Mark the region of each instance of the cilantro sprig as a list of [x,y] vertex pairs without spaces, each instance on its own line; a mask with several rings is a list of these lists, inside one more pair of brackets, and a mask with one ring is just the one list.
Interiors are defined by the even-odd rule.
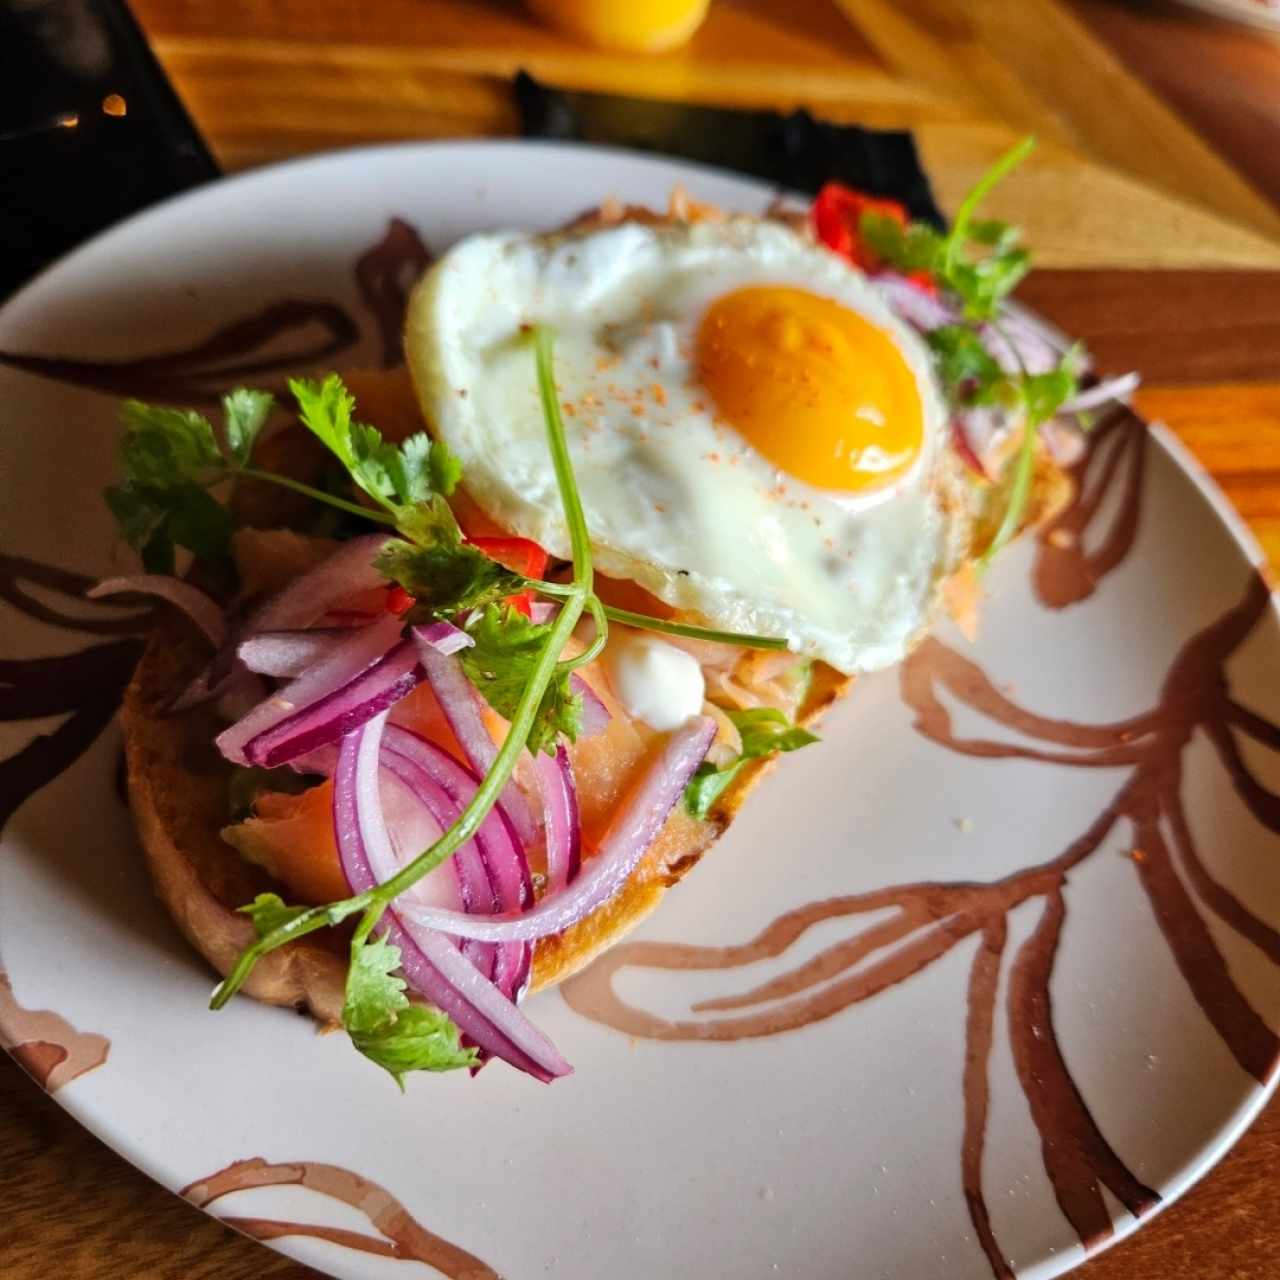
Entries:
[[726,712],[741,734],[741,751],[734,760],[719,766],[706,762],[699,766],[686,789],[684,798],[687,811],[696,818],[705,819],[718,799],[750,761],[782,752],[790,752],[820,740],[816,735],[801,727],[793,725],[781,711],[774,708],[763,707]]
[[[978,208],[994,188],[1030,155],[1036,144],[1029,136],[1010,149],[982,176],[962,202],[950,230],[944,233],[927,223],[914,222],[905,226],[871,210],[861,216],[861,233],[884,262],[906,273],[924,271],[959,305],[960,319],[925,334],[944,393],[952,405],[962,409],[998,405],[1022,417],[1022,437],[1005,487],[1006,505],[995,533],[977,562],[983,571],[1019,530],[1031,493],[1039,428],[1076,392],[1083,357],[1078,347],[1065,352],[1055,369],[1033,374],[1022,366],[1017,346],[1002,334],[1001,316],[1009,296],[1029,271],[1032,262],[1017,228],[1001,221],[977,219]],[[1003,341],[1020,365],[1015,372],[1006,371],[990,352],[982,337],[989,326]]]
[[913,222],[905,226],[884,214],[867,209],[860,218],[860,232],[880,259],[906,273],[923,271],[962,302],[966,321],[990,320],[998,314],[1002,303],[1029,271],[1031,263],[1030,253],[1022,246],[1020,229],[999,220],[979,220],[974,216],[985,197],[1033,152],[1036,139],[1027,137],[1006,153],[983,175],[962,202],[950,230],[945,233],[925,222]]

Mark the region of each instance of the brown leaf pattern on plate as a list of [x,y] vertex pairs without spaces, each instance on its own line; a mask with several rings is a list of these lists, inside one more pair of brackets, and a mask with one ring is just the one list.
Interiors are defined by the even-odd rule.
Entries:
[[[108,394],[183,404],[214,404],[228,388],[273,373],[295,371],[328,359],[352,347],[360,337],[355,323],[345,309],[330,301],[289,300],[273,303],[218,328],[207,338],[188,347],[126,360],[110,361],[0,351],[0,365]],[[259,353],[274,342],[282,345],[268,356]]]
[[[1136,539],[1140,517],[1142,484],[1148,441],[1147,424],[1127,407],[1118,407],[1095,424],[1083,455],[1069,470],[1075,493],[1069,505],[1040,532],[1032,582],[1040,600],[1050,608],[1061,609],[1092,596],[1100,580],[1124,560]],[[1109,522],[1095,544],[1092,527],[1102,520],[1104,506],[1118,483],[1122,486]]]
[[[1012,702],[977,665],[934,638],[926,640],[901,670],[901,689],[919,732],[953,751],[981,758],[1030,760],[1074,768],[1127,767],[1128,776],[1104,811],[1057,856],[991,883],[916,883],[812,904],[786,913],[747,944],[714,948],[642,942],[621,944],[561,988],[575,1010],[631,1035],[668,1040],[726,1040],[771,1035],[826,1018],[917,973],[971,934],[982,936],[969,977],[964,1083],[965,1125],[961,1156],[963,1188],[977,1235],[997,1278],[1013,1274],[994,1238],[981,1186],[981,1165],[989,1095],[987,1068],[994,1032],[994,1004],[1009,912],[1034,898],[1043,903],[1040,921],[1011,962],[1006,1014],[1016,1073],[1041,1136],[1043,1164],[1064,1214],[1089,1250],[1114,1232],[1100,1188],[1105,1185],[1135,1217],[1149,1211],[1160,1198],[1132,1175],[1102,1135],[1071,1076],[1054,1029],[1050,983],[1066,912],[1063,890],[1071,871],[1095,853],[1122,822],[1128,822],[1132,862],[1166,942],[1195,999],[1243,1070],[1265,1085],[1280,1064],[1280,1041],[1240,991],[1201,914],[1201,905],[1280,964],[1280,934],[1213,878],[1195,846],[1180,794],[1183,751],[1198,730],[1213,743],[1239,794],[1259,821],[1280,834],[1280,798],[1252,777],[1235,736],[1242,732],[1272,750],[1280,749],[1280,728],[1233,698],[1225,665],[1269,609],[1270,591],[1255,574],[1237,605],[1190,640],[1174,660],[1152,711],[1110,724],[1088,725],[1042,716]],[[895,914],[822,951],[818,956],[743,993],[694,1005],[694,1014],[752,1009],[732,1018],[663,1019],[624,1003],[613,990],[613,976],[625,967],[705,971],[734,968],[783,954],[807,928],[823,920],[887,909]],[[966,707],[1029,741],[955,736],[943,692]],[[1175,870],[1175,857],[1196,894],[1194,899]],[[1172,849],[1161,832],[1165,823],[1172,834]]]
[[383,368],[397,368],[403,361],[403,326],[409,292],[433,259],[418,233],[410,224],[398,217],[393,217],[382,240],[359,257],[355,265],[356,282],[364,303],[374,316],[380,334]]
[[[349,351],[361,338],[357,321],[337,302],[321,299],[280,299],[220,326],[206,338],[187,347],[123,360],[98,360],[59,355],[0,351],[0,366],[109,394],[185,404],[214,404],[231,386],[268,379],[271,374],[297,373]],[[431,255],[410,223],[393,216],[382,239],[358,256],[354,269],[357,287],[378,328],[384,367],[391,368],[402,362],[401,329],[409,288],[431,261]]]
[[46,1010],[27,1010],[18,1003],[7,975],[0,970],[0,1043],[33,1077],[47,1091],[52,1092],[105,1062],[109,1052],[109,1041],[100,1035],[78,1031],[57,1014]]
[[[90,746],[113,717],[143,647],[138,634],[147,629],[149,612],[121,616],[118,605],[83,600],[83,592],[94,580],[30,560],[7,557],[0,561],[0,597],[19,612],[66,630],[113,633],[128,627],[135,635],[94,645],[76,652],[50,657],[0,660],[0,723],[67,714],[67,718],[51,732],[35,735],[14,754],[0,761],[0,831],[20,805],[72,765]],[[24,582],[40,584],[52,604],[22,588]],[[73,604],[85,614],[71,612]]]
[[220,1220],[253,1237],[265,1241],[290,1236],[308,1236],[377,1256],[423,1262],[453,1280],[500,1280],[498,1273],[473,1255],[422,1227],[401,1203],[378,1184],[337,1166],[316,1162],[270,1163],[260,1157],[238,1161],[214,1174],[191,1183],[179,1193],[198,1207],[207,1210],[214,1202],[231,1193],[272,1186],[299,1186],[346,1204],[363,1214],[377,1232],[376,1236],[342,1228],[244,1216],[225,1216]]

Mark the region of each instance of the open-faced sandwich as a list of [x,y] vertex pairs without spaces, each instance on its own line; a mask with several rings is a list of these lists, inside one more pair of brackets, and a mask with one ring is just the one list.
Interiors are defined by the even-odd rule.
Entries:
[[[1012,229],[973,217],[980,194],[1020,157],[1012,153],[963,206],[950,233],[908,222],[899,206],[828,186],[806,218],[733,216],[677,198],[668,215],[607,205],[555,234],[482,234],[462,241],[427,272],[411,298],[404,338],[410,373],[359,373],[291,383],[300,421],[272,431],[273,397],[240,388],[225,397],[222,433],[196,412],[127,403],[121,482],[107,497],[149,571],[97,589],[156,593],[179,607],[155,629],[123,710],[130,799],[158,892],[185,934],[223,976],[214,1007],[239,992],[307,1009],[396,1076],[501,1058],[545,1081],[571,1069],[519,1006],[523,995],[568,976],[642,918],[723,833],[776,755],[816,741],[810,727],[858,674],[896,664],[944,611],[970,624],[983,568],[1018,531],[1048,516],[1068,495],[1062,455],[1079,429],[1081,354],[1062,351],[1004,304],[1028,263]],[[197,553],[190,571],[175,577],[174,546]]]

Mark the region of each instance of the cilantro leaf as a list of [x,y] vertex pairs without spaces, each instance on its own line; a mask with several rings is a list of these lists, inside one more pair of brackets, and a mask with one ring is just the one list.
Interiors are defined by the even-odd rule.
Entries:
[[461,474],[460,463],[444,444],[433,444],[425,433],[415,433],[400,446],[385,440],[375,427],[353,420],[355,401],[337,374],[330,374],[320,383],[305,379],[292,379],[289,385],[298,403],[301,420],[341,462],[352,479],[364,492],[396,515],[439,494],[447,495],[453,491]]
[[1074,347],[1065,354],[1057,367],[1044,373],[1025,375],[1021,382],[1028,421],[1037,426],[1053,417],[1060,406],[1077,393],[1081,353],[1079,347]]
[[172,573],[174,546],[181,546],[206,559],[223,560],[229,555],[233,521],[227,509],[198,484],[186,482],[167,487],[125,480],[124,484],[109,486],[103,495],[128,544],[140,551],[149,572]]
[[306,913],[310,908],[303,906],[289,906],[275,893],[263,893],[258,895],[251,904],[238,908],[239,912],[250,916],[259,938],[265,937],[276,929]]
[[[460,482],[463,470],[461,461],[443,441],[427,442],[429,446],[427,472],[428,484],[431,489],[447,497],[452,495]],[[407,452],[410,442],[420,438],[426,440],[425,436],[414,436],[402,446]]]
[[124,430],[120,444],[120,457],[127,479],[139,486],[166,488],[182,483],[206,481],[224,465],[210,421],[195,411],[148,405],[136,400],[126,400],[120,410]]
[[945,236],[928,223],[913,222],[904,227],[892,217],[867,209],[861,216],[859,229],[862,236],[880,259],[905,273],[920,271],[935,272],[945,252]]
[[411,1004],[405,993],[406,981],[393,972],[400,964],[401,950],[383,939],[375,939],[354,947],[347,982],[342,1021],[357,1049],[389,1072],[403,1091],[403,1075],[412,1070],[442,1071],[477,1065],[478,1055],[474,1048],[463,1049],[457,1026],[439,1009]]
[[[549,624],[536,624],[512,607],[489,604],[466,628],[475,643],[458,653],[465,672],[493,708],[506,719],[511,719],[537,663],[551,628]],[[569,671],[558,668],[543,695],[527,744],[530,751],[542,749],[554,754],[558,733],[575,741],[581,728],[582,697],[572,691]]]
[[403,994],[408,984],[393,972],[400,964],[400,950],[382,938],[374,938],[354,948],[347,980],[342,1023],[351,1034],[368,1032],[394,1019],[397,1012],[408,1006],[408,998]]
[[439,1072],[479,1066],[479,1056],[476,1047],[462,1047],[459,1029],[447,1015],[433,1006],[410,1004],[398,1014],[394,1021],[368,1031],[351,1034],[351,1040],[360,1052],[390,1073],[403,1091],[405,1073],[421,1070]]
[[258,437],[274,406],[274,398],[270,393],[241,387],[235,389],[223,397],[224,433],[228,449],[238,466],[243,467],[248,464]]
[[978,333],[968,326],[954,324],[941,326],[924,335],[935,357],[937,371],[945,393],[951,402],[970,406],[994,403],[1009,386],[1008,378],[996,360],[991,356]]
[[418,602],[408,621],[419,621],[485,605],[520,589],[523,580],[464,541],[455,517],[443,498],[435,494],[411,507],[400,508],[397,528],[408,541],[390,541],[375,561],[375,568],[403,587]]
[[164,498],[168,513],[164,529],[172,541],[203,559],[222,560],[230,555],[233,520],[229,510],[206,490],[195,485],[185,485],[168,491]]
[[816,735],[790,722],[782,712],[774,708],[763,707],[744,710],[726,712],[741,734],[742,750],[738,757],[725,765],[718,766],[705,762],[697,769],[685,792],[686,808],[694,818],[705,819],[716,802],[750,760],[795,750],[819,740]]

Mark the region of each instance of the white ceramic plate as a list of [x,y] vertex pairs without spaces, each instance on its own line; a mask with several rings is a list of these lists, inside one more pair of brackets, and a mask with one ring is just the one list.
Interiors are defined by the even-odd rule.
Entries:
[[[127,564],[97,495],[113,471],[114,397],[68,380],[176,399],[239,376],[226,367],[257,359],[349,366],[381,361],[401,280],[412,273],[417,231],[434,251],[478,227],[555,225],[608,194],[660,204],[677,180],[701,198],[756,212],[772,193],[727,175],[611,151],[513,144],[381,148],[317,158],[224,182],[151,211],[91,243],[39,279],[0,314],[0,350],[76,358],[0,370],[3,650],[31,665],[5,672],[2,789],[11,806],[0,864],[1,1029],[8,1044],[83,1123],[156,1179],[302,1261],[344,1278],[420,1274],[415,1258],[455,1277],[927,1277],[1055,1276],[1151,1215],[1203,1173],[1263,1105],[1280,1051],[1279,631],[1253,542],[1173,439],[1123,416],[1100,433],[1081,471],[1086,495],[1043,540],[1000,557],[977,644],[944,632],[902,671],[863,681],[827,724],[824,744],[785,759],[735,828],[639,933],[586,976],[528,1006],[578,1069],[550,1088],[504,1068],[412,1081],[406,1098],[338,1036],[317,1037],[303,1019],[242,1000],[216,1016],[204,1008],[213,981],[154,902],[115,783],[119,738],[103,724],[132,655],[119,610],[78,601],[79,580],[13,558],[96,577]],[[267,320],[307,323],[273,338],[227,325],[291,298]],[[223,330],[222,346],[173,360],[139,359],[200,345]],[[750,993],[729,1013],[700,1003]]]
[[1254,0],[1182,0],[1183,3],[1226,19],[1245,23],[1280,35],[1280,10]]

